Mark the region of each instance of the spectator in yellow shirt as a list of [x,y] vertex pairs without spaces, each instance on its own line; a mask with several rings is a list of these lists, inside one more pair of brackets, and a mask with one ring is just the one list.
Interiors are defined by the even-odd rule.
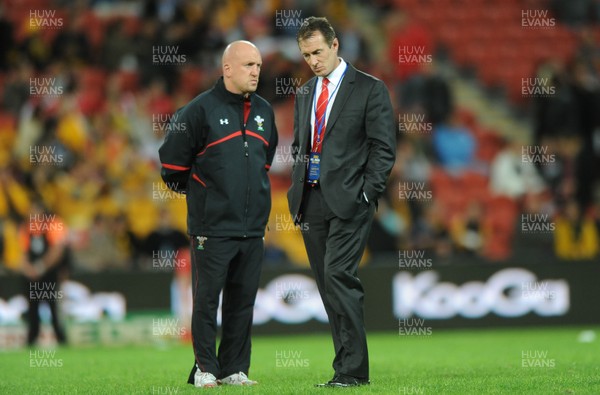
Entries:
[[594,219],[584,216],[576,200],[570,200],[565,203],[564,212],[558,216],[556,220],[554,236],[555,250],[557,257],[568,260],[581,260],[592,259],[598,256],[600,240]]

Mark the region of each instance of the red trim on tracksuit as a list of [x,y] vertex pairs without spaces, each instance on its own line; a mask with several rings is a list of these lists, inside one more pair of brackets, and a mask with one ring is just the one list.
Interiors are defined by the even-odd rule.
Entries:
[[244,100],[244,125],[246,125],[250,113],[251,103],[249,97]]
[[182,166],[170,164],[163,163],[162,166],[167,169],[181,171],[185,171],[190,169],[191,167]]
[[205,182],[203,182],[196,174],[192,174],[192,178],[203,185],[205,188],[206,186]]
[[250,131],[247,130],[246,133],[249,136],[257,138],[263,142],[267,147],[269,146],[269,142],[263,137],[257,133]]
[[237,131],[225,137],[224,137],[209,144],[199,153],[198,152],[197,156],[203,155],[209,147],[211,147],[224,142],[231,139],[242,135],[242,131]]
[[267,164],[265,166],[266,171],[267,169],[268,171],[271,167],[271,165]]

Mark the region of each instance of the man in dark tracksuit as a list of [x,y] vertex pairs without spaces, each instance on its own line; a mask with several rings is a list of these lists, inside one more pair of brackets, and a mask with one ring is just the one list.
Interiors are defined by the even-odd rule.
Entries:
[[[254,93],[257,87],[262,59],[256,47],[247,41],[236,41],[228,46],[223,55],[223,74],[214,87],[195,98],[172,117],[172,125],[159,152],[162,165],[162,178],[171,189],[186,194],[188,211],[188,232],[192,240],[192,270],[193,298],[192,335],[195,363],[187,382],[198,387],[213,387],[218,384],[251,385],[257,383],[247,378],[250,362],[251,341],[250,336],[255,298],[257,293],[264,249],[263,238],[271,206],[270,184],[267,172],[273,159],[278,140],[273,111],[269,103]],[[216,351],[217,313],[220,292],[223,291],[222,321],[222,336],[218,351]]]
[[58,306],[59,300],[63,297],[60,288],[60,281],[64,276],[69,260],[68,233],[64,223],[53,214],[49,214],[40,201],[34,201],[30,209],[30,218],[28,223],[23,224],[20,230],[20,244],[24,253],[22,265],[22,269],[26,282],[25,295],[29,302],[29,307],[27,315],[28,327],[27,345],[34,346],[40,332],[40,319],[39,310],[40,302],[47,302],[51,313],[51,321],[56,337],[57,342],[62,345],[66,344],[66,335],[59,318]]

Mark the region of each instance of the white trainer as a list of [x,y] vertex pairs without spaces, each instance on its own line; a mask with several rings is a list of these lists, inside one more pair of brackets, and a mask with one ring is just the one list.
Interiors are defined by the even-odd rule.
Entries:
[[220,380],[221,385],[222,384],[228,385],[247,386],[259,384],[256,382],[258,381],[250,380],[245,373],[241,372],[239,372],[226,377]]
[[212,374],[208,372],[203,372],[199,370],[201,369],[197,369],[194,376],[194,386],[197,387],[205,387],[209,388],[211,387],[215,387],[218,385],[216,377]]

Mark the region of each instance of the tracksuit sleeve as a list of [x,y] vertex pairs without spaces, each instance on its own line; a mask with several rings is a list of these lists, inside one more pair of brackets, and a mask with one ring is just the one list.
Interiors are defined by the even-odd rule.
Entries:
[[272,124],[271,128],[272,132],[270,138],[269,145],[267,153],[267,159],[265,167],[268,171],[270,168],[274,157],[276,152],[276,148],[278,143],[278,133],[276,125],[275,120],[274,114],[272,114]]
[[[171,122],[172,124],[167,133],[164,141],[162,145],[159,149],[159,156],[161,164],[161,176],[166,185],[173,191],[181,193],[185,193],[193,162],[194,157],[192,133],[193,127],[189,118],[185,116],[186,112],[180,109],[176,113]],[[178,125],[173,125],[174,122],[178,122]]]

